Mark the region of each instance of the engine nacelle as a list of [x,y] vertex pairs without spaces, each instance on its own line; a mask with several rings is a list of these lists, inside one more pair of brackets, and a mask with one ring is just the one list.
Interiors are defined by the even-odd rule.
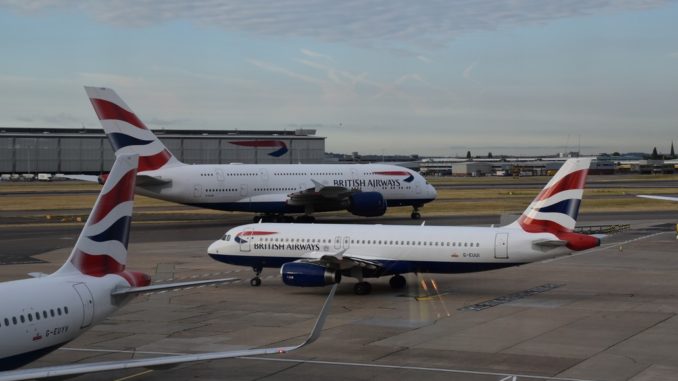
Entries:
[[320,287],[340,282],[341,278],[341,273],[338,271],[329,269],[320,265],[308,263],[292,262],[288,263],[285,263],[281,268],[282,281],[287,285],[301,287]]
[[347,210],[354,215],[366,217],[376,217],[381,216],[386,212],[387,206],[387,202],[381,193],[377,192],[361,192],[353,194],[349,198],[349,205]]
[[558,235],[558,237],[568,242],[566,246],[570,249],[574,251],[580,251],[589,249],[595,247],[600,246],[600,239],[595,236],[577,233],[562,233]]

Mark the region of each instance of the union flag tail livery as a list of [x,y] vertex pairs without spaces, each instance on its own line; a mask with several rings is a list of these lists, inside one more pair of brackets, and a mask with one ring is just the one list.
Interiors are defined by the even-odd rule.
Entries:
[[115,274],[121,276],[132,286],[147,286],[151,279],[143,273],[125,271],[127,260],[127,251],[133,208],[134,190],[139,159],[138,155],[121,155],[117,159],[104,185],[70,256],[68,260],[57,273],[67,273],[78,272],[85,275],[100,277],[110,274]]
[[117,94],[114,90],[108,88],[84,87],[105,132],[116,154],[139,154],[138,172],[155,170],[181,164],[164,145],[145,125],[134,113],[131,109]]
[[584,186],[592,158],[579,158],[568,160],[547,184],[514,224],[509,227],[519,227],[529,233],[552,233],[559,239],[567,242],[566,246],[573,250],[581,250],[593,247],[599,244],[598,238],[588,235],[573,233],[578,215],[580,204],[583,196]]
[[552,233],[571,232],[575,226],[579,208],[583,195],[584,186],[591,162],[590,158],[571,159],[565,163],[523,213],[517,221],[521,228],[528,232],[548,232]]

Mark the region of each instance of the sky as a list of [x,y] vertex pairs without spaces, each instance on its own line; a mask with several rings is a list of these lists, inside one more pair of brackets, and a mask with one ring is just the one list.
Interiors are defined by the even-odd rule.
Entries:
[[669,152],[671,142],[678,140],[678,2],[665,0],[448,0],[444,1],[376,0],[313,1],[309,0],[239,1],[114,0],[85,2],[70,0],[0,0],[0,127],[77,127],[100,128],[82,86],[111,86],[149,127],[171,129],[317,129],[318,135],[327,137],[326,151],[347,153],[412,154],[431,156],[505,154],[536,155],[578,150],[587,155],[605,152],[650,152],[655,145],[660,152]]

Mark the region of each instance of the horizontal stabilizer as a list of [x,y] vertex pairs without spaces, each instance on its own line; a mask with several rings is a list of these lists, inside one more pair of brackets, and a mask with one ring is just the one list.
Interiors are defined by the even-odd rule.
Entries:
[[140,186],[151,186],[168,185],[172,183],[172,179],[164,179],[160,177],[156,177],[147,175],[137,175],[137,185]]
[[133,287],[116,290],[110,294],[114,296],[127,295],[133,295],[168,290],[181,289],[201,286],[221,284],[239,280],[239,278],[224,278],[218,279],[184,282],[163,284],[157,284],[141,287]]
[[99,176],[93,175],[76,175],[56,174],[53,179],[65,179],[83,181],[98,183],[99,183]]
[[39,278],[48,276],[49,274],[44,273],[40,272],[31,272],[27,274],[33,278]]
[[326,300],[310,334],[305,341],[300,344],[293,346],[254,349],[180,355],[172,355],[153,358],[103,362],[73,364],[69,365],[17,370],[0,373],[0,381],[11,380],[27,380],[49,378],[59,378],[90,373],[135,368],[165,369],[184,363],[214,360],[238,357],[285,353],[296,350],[317,340],[325,323],[334,296],[338,285],[334,284]]
[[561,247],[568,245],[568,241],[564,240],[553,240],[541,239],[543,240],[539,240],[533,241],[533,245],[550,248]]

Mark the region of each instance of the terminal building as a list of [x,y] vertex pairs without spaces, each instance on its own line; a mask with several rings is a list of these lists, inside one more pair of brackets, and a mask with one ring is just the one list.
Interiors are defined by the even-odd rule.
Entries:
[[[289,130],[152,130],[180,161],[189,164],[243,163],[248,164],[291,164],[295,163],[314,164],[323,162],[325,153],[325,137],[316,136],[316,131],[312,129]],[[0,128],[0,175],[31,174],[98,174],[109,171],[115,158],[110,144],[102,129],[23,128]]]

